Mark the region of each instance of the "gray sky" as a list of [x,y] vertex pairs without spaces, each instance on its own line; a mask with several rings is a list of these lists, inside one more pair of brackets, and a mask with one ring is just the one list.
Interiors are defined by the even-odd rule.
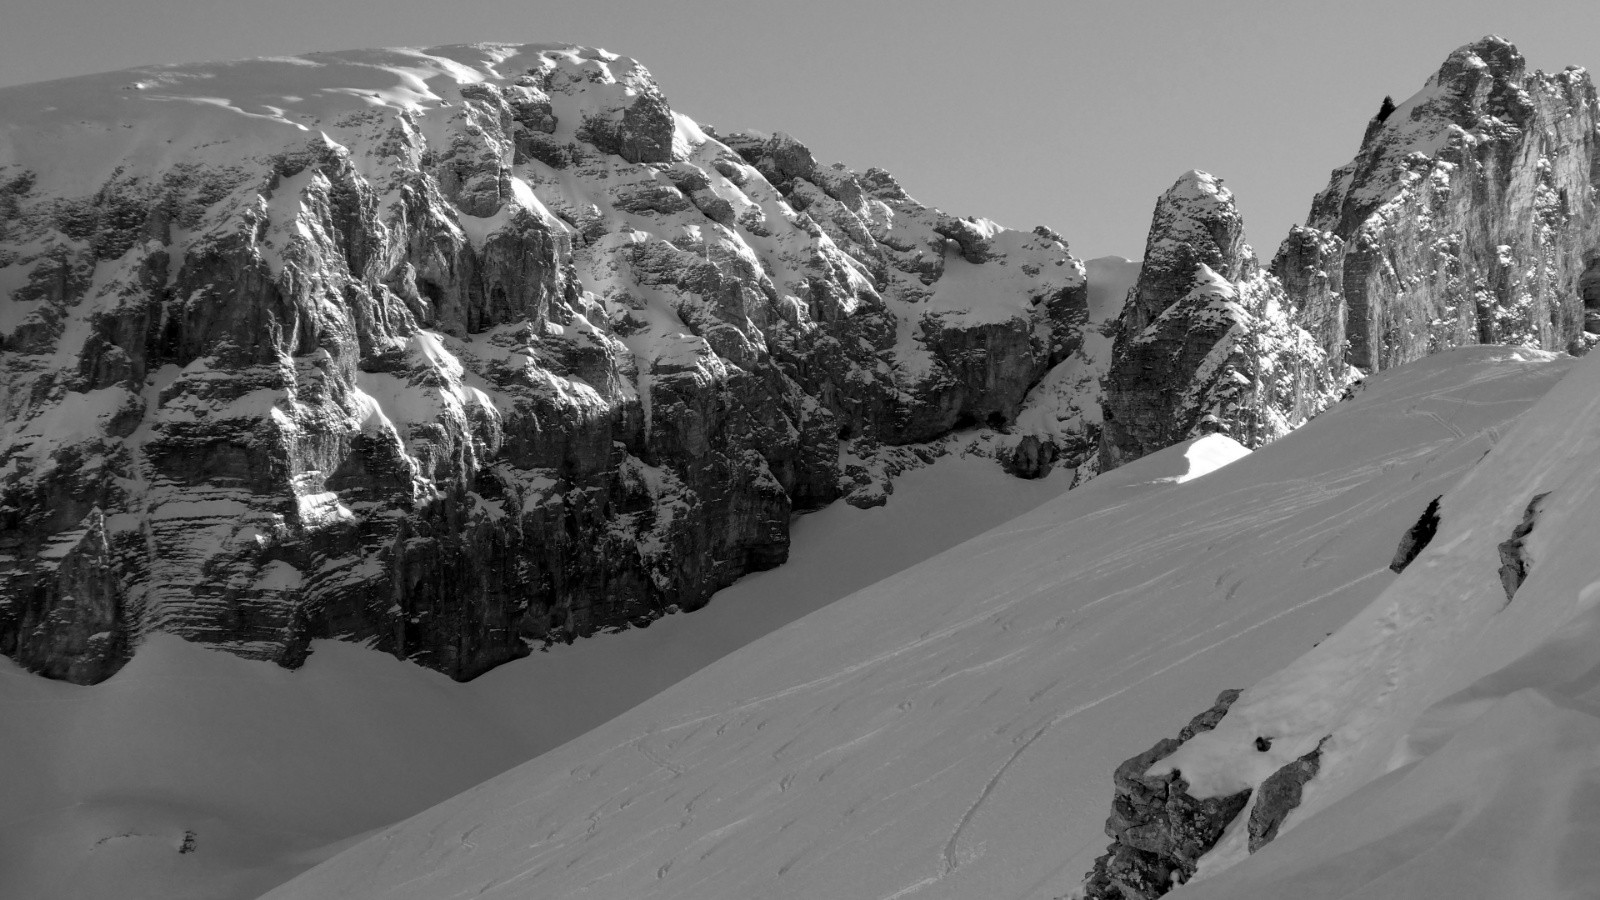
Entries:
[[1354,156],[1364,126],[1386,93],[1400,100],[1416,91],[1452,49],[1491,32],[1515,41],[1532,67],[1600,66],[1600,3],[1595,0],[1347,0],[1337,3],[1282,0],[1082,0],[1078,2],[876,2],[872,0],[543,1],[271,0],[240,4],[198,0],[5,0],[0,8],[0,86],[142,65],[361,47],[494,41],[572,41],[636,57],[654,73],[675,109],[721,130],[786,130],[810,146],[821,161],[889,168],[913,196],[957,215],[984,215],[1016,228],[1047,224],[1062,232],[1078,256],[1140,255],[1154,200],[1183,172],[1197,167],[1223,177],[1239,199],[1252,243],[1269,258],[1291,223],[1301,221],[1331,169]]

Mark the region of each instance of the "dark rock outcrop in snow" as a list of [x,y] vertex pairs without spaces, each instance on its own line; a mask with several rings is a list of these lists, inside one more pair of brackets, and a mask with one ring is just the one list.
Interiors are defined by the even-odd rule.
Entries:
[[1498,572],[1508,603],[1513,599],[1517,591],[1531,572],[1532,562],[1526,550],[1525,540],[1535,527],[1542,501],[1548,496],[1548,492],[1533,496],[1525,510],[1522,520],[1513,531],[1511,537],[1497,546],[1501,563]]
[[1293,230],[1273,263],[1305,325],[1331,353],[1366,371],[1388,368],[1448,347],[1479,343],[1513,343],[1556,350],[1585,349],[1600,331],[1600,269],[1595,262],[1600,241],[1600,110],[1589,74],[1580,69],[1530,74],[1513,45],[1492,35],[1454,51],[1418,94],[1373,118],[1355,160],[1334,171],[1328,187],[1314,199],[1306,225]]
[[1193,170],[1178,180],[1156,205],[1139,280],[1129,296],[1119,322],[1103,400],[1104,420],[1100,435],[1100,466],[1106,470],[1201,434],[1223,432],[1252,448],[1279,437],[1331,402],[1339,386],[1316,340],[1297,325],[1278,280],[1262,271],[1244,237],[1243,224],[1232,195],[1216,177]]
[[1029,388],[1080,344],[1085,312],[1083,267],[1057,238],[949,216],[911,200],[887,173],[821,166],[790,137],[737,136],[724,144],[670,109],[646,69],[629,59],[578,47],[484,45],[135,70],[0,91],[0,319],[0,651],[49,676],[94,683],[117,670],[142,635],[159,629],[255,658],[296,665],[319,636],[357,640],[465,679],[536,646],[697,606],[735,578],[786,559],[790,513],[849,495],[881,502],[887,473],[916,456],[900,449],[970,423],[1015,421]]
[[1250,790],[1222,797],[1196,799],[1187,793],[1188,784],[1179,771],[1153,776],[1145,774],[1154,764],[1167,757],[1197,733],[1213,730],[1242,692],[1231,689],[1220,694],[1214,706],[1194,718],[1176,737],[1163,739],[1148,750],[1122,763],[1115,772],[1112,812],[1106,823],[1106,834],[1114,840],[1106,854],[1097,859],[1093,870],[1086,875],[1086,897],[1095,900],[1144,900],[1165,894],[1194,875],[1197,860],[1216,844],[1228,824],[1238,815],[1250,798]]
[[1252,853],[1273,840],[1285,818],[1300,804],[1303,788],[1319,771],[1322,748],[1328,738],[1324,737],[1313,750],[1280,768],[1260,784],[1248,823],[1248,850]]
[[1397,573],[1403,572],[1427,546],[1436,534],[1440,523],[1439,508],[1442,496],[1433,499],[1416,521],[1401,538],[1389,567],[1393,571]]

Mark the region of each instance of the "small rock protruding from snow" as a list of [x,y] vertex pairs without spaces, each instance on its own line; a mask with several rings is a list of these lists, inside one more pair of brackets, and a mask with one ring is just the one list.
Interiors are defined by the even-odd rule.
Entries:
[[1324,737],[1313,750],[1285,765],[1262,782],[1252,805],[1248,825],[1248,851],[1253,853],[1273,840],[1284,820],[1300,803],[1304,786],[1319,772],[1322,750],[1329,737]]
[[1401,538],[1389,568],[1397,574],[1403,572],[1429,544],[1437,532],[1440,523],[1439,506],[1443,496],[1438,496],[1431,501],[1419,517]]
[[1546,492],[1533,496],[1524,512],[1523,517],[1509,539],[1499,544],[1497,549],[1501,562],[1498,573],[1509,604],[1520,587],[1531,572],[1532,561],[1527,552],[1525,541],[1534,528],[1539,514],[1541,503],[1550,494]]

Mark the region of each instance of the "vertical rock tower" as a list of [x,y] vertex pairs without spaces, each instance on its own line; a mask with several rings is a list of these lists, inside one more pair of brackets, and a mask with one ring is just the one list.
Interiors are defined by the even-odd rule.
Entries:
[[1198,170],[1184,174],[1157,202],[1139,280],[1129,294],[1119,323],[1104,391],[1100,465],[1107,470],[1199,434],[1221,432],[1252,448],[1282,435],[1325,404],[1333,381],[1321,350],[1311,336],[1294,324],[1280,283],[1261,269],[1245,238],[1242,217],[1222,180]]

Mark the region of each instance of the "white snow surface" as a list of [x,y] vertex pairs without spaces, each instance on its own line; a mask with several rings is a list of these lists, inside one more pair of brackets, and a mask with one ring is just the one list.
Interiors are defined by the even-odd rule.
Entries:
[[1178,483],[1185,483],[1211,473],[1250,454],[1250,450],[1229,436],[1222,434],[1211,434],[1189,442],[1184,454],[1188,469],[1174,480]]
[[[1223,887],[1277,859],[1295,883],[1274,882],[1249,896],[1349,896],[1302,892],[1299,879],[1325,858],[1346,874],[1411,863],[1415,873],[1445,865],[1427,855],[1464,809],[1521,809],[1514,821],[1461,820],[1501,830],[1545,821],[1567,829],[1556,842],[1528,835],[1509,845],[1585,863],[1581,773],[1594,771],[1592,717],[1522,687],[1550,683],[1552,670],[1533,666],[1486,698],[1459,694],[1440,719],[1416,716],[1551,637],[1592,598],[1593,553],[1556,554],[1593,531],[1558,524],[1584,515],[1587,492],[1556,474],[1596,469],[1600,363],[1589,363],[1521,428],[1511,423],[1573,365],[1534,351],[1473,346],[1370,377],[1358,398],[1335,407],[1289,437],[1185,484],[1194,448],[1174,447],[1124,467],[753,642],[592,732],[368,839],[267,895],[274,900],[339,897],[744,898],[1058,898],[1070,892],[1104,846],[1112,769],[1209,706],[1218,692],[1277,674],[1246,694],[1215,735],[1241,740],[1238,723],[1279,725],[1283,753],[1304,752],[1299,737],[1335,732],[1326,787],[1314,781],[1305,807],[1314,814],[1253,860],[1192,889],[1194,896],[1244,896]],[[1534,559],[1570,559],[1538,569],[1505,615],[1491,560],[1535,490],[1552,489],[1546,530],[1529,540]],[[1446,492],[1443,533],[1403,577],[1386,568],[1399,538],[1432,498]],[[1430,887],[1421,876],[1382,896],[1544,896],[1514,891],[1484,892],[1456,877]],[[1568,637],[1562,679],[1593,683],[1592,652]],[[1392,806],[1390,817],[1340,819],[1331,801],[1361,799]],[[1233,744],[1195,764],[1224,780],[1242,752]],[[1430,764],[1477,777],[1465,782],[1428,782]],[[1384,787],[1410,777],[1419,802],[1408,806]],[[1301,841],[1320,818],[1344,825],[1325,840]],[[1487,733],[1454,764],[1446,756],[1472,731]],[[1329,697],[1305,710],[1274,708],[1275,699]],[[1512,859],[1511,872],[1529,872],[1539,859]],[[1539,794],[1548,772],[1560,794]],[[1501,769],[1496,758],[1533,764]],[[1579,436],[1560,437],[1574,418]]]

